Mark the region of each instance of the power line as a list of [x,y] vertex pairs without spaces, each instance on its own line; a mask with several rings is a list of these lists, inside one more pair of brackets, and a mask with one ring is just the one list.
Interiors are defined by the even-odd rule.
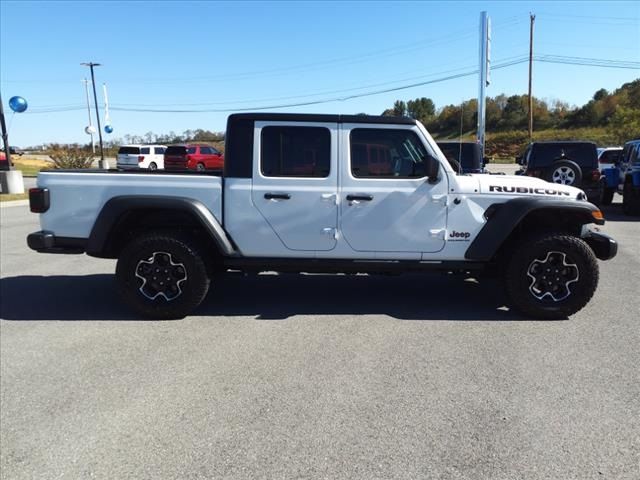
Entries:
[[[465,77],[477,74],[477,69],[471,70],[434,79],[362,93],[308,101],[264,106],[204,109],[170,109],[150,108],[112,107],[111,110],[141,113],[218,113],[252,111],[286,108],[315,105],[349,100],[409,89],[417,87]],[[535,55],[533,61],[562,64],[609,68],[640,69],[640,62],[565,56],[549,55]],[[517,56],[493,65],[491,70],[497,70],[526,62],[528,56]],[[52,108],[32,109],[30,114],[66,112],[84,109],[82,105],[64,108]],[[351,89],[341,90],[334,93],[347,92],[351,90],[361,90],[364,86]],[[311,94],[307,97],[315,96],[318,94]]]

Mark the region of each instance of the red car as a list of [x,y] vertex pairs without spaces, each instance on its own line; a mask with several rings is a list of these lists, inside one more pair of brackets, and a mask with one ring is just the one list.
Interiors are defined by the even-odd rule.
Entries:
[[224,163],[224,155],[219,151],[213,147],[206,145],[188,144],[186,145],[175,145],[167,147],[164,156],[164,166],[165,170],[194,170],[198,171],[213,170],[222,170]]

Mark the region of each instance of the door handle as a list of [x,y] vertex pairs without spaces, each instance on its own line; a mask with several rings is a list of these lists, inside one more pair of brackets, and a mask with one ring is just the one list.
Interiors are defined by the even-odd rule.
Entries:
[[289,200],[291,197],[291,195],[287,193],[264,193],[264,198],[268,200]]
[[368,194],[357,195],[353,194],[350,194],[346,196],[347,201],[369,201],[373,200],[373,196]]

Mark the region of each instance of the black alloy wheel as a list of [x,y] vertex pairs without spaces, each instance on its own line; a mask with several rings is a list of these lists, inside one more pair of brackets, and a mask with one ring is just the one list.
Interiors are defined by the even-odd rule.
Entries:
[[564,234],[547,234],[523,243],[514,252],[507,266],[505,279],[507,294],[514,307],[531,317],[545,319],[559,319],[568,317],[583,308],[592,297],[597,287],[599,275],[597,260],[592,250],[582,239]]
[[118,259],[116,270],[116,277],[119,293],[130,307],[143,317],[154,319],[168,319],[183,318],[196,308],[206,296],[210,283],[205,262],[197,246],[192,240],[177,233],[158,233],[143,234],[131,241],[124,249]]

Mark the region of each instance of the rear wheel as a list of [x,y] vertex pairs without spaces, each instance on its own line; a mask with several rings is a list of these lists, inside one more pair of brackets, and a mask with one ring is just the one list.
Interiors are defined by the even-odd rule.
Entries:
[[157,164],[155,162],[151,162],[148,167],[149,170],[157,170]]
[[596,258],[590,247],[582,240],[572,236],[560,234],[551,234],[533,239],[517,248],[507,266],[505,278],[507,295],[515,308],[534,318],[553,319],[565,318],[582,309],[592,297],[598,284],[599,272]]
[[574,186],[576,185],[580,185],[582,180],[582,175],[580,167],[575,162],[568,160],[559,160],[552,164],[547,180],[554,183]]
[[205,165],[202,163],[198,163],[196,166],[196,170],[200,172],[204,172],[205,170]]
[[149,233],[136,238],[125,247],[118,260],[116,270],[117,287],[121,296],[132,309],[143,317],[154,319],[168,319],[183,318],[196,308],[206,296],[210,282],[204,260],[197,247],[189,238],[169,233]]

